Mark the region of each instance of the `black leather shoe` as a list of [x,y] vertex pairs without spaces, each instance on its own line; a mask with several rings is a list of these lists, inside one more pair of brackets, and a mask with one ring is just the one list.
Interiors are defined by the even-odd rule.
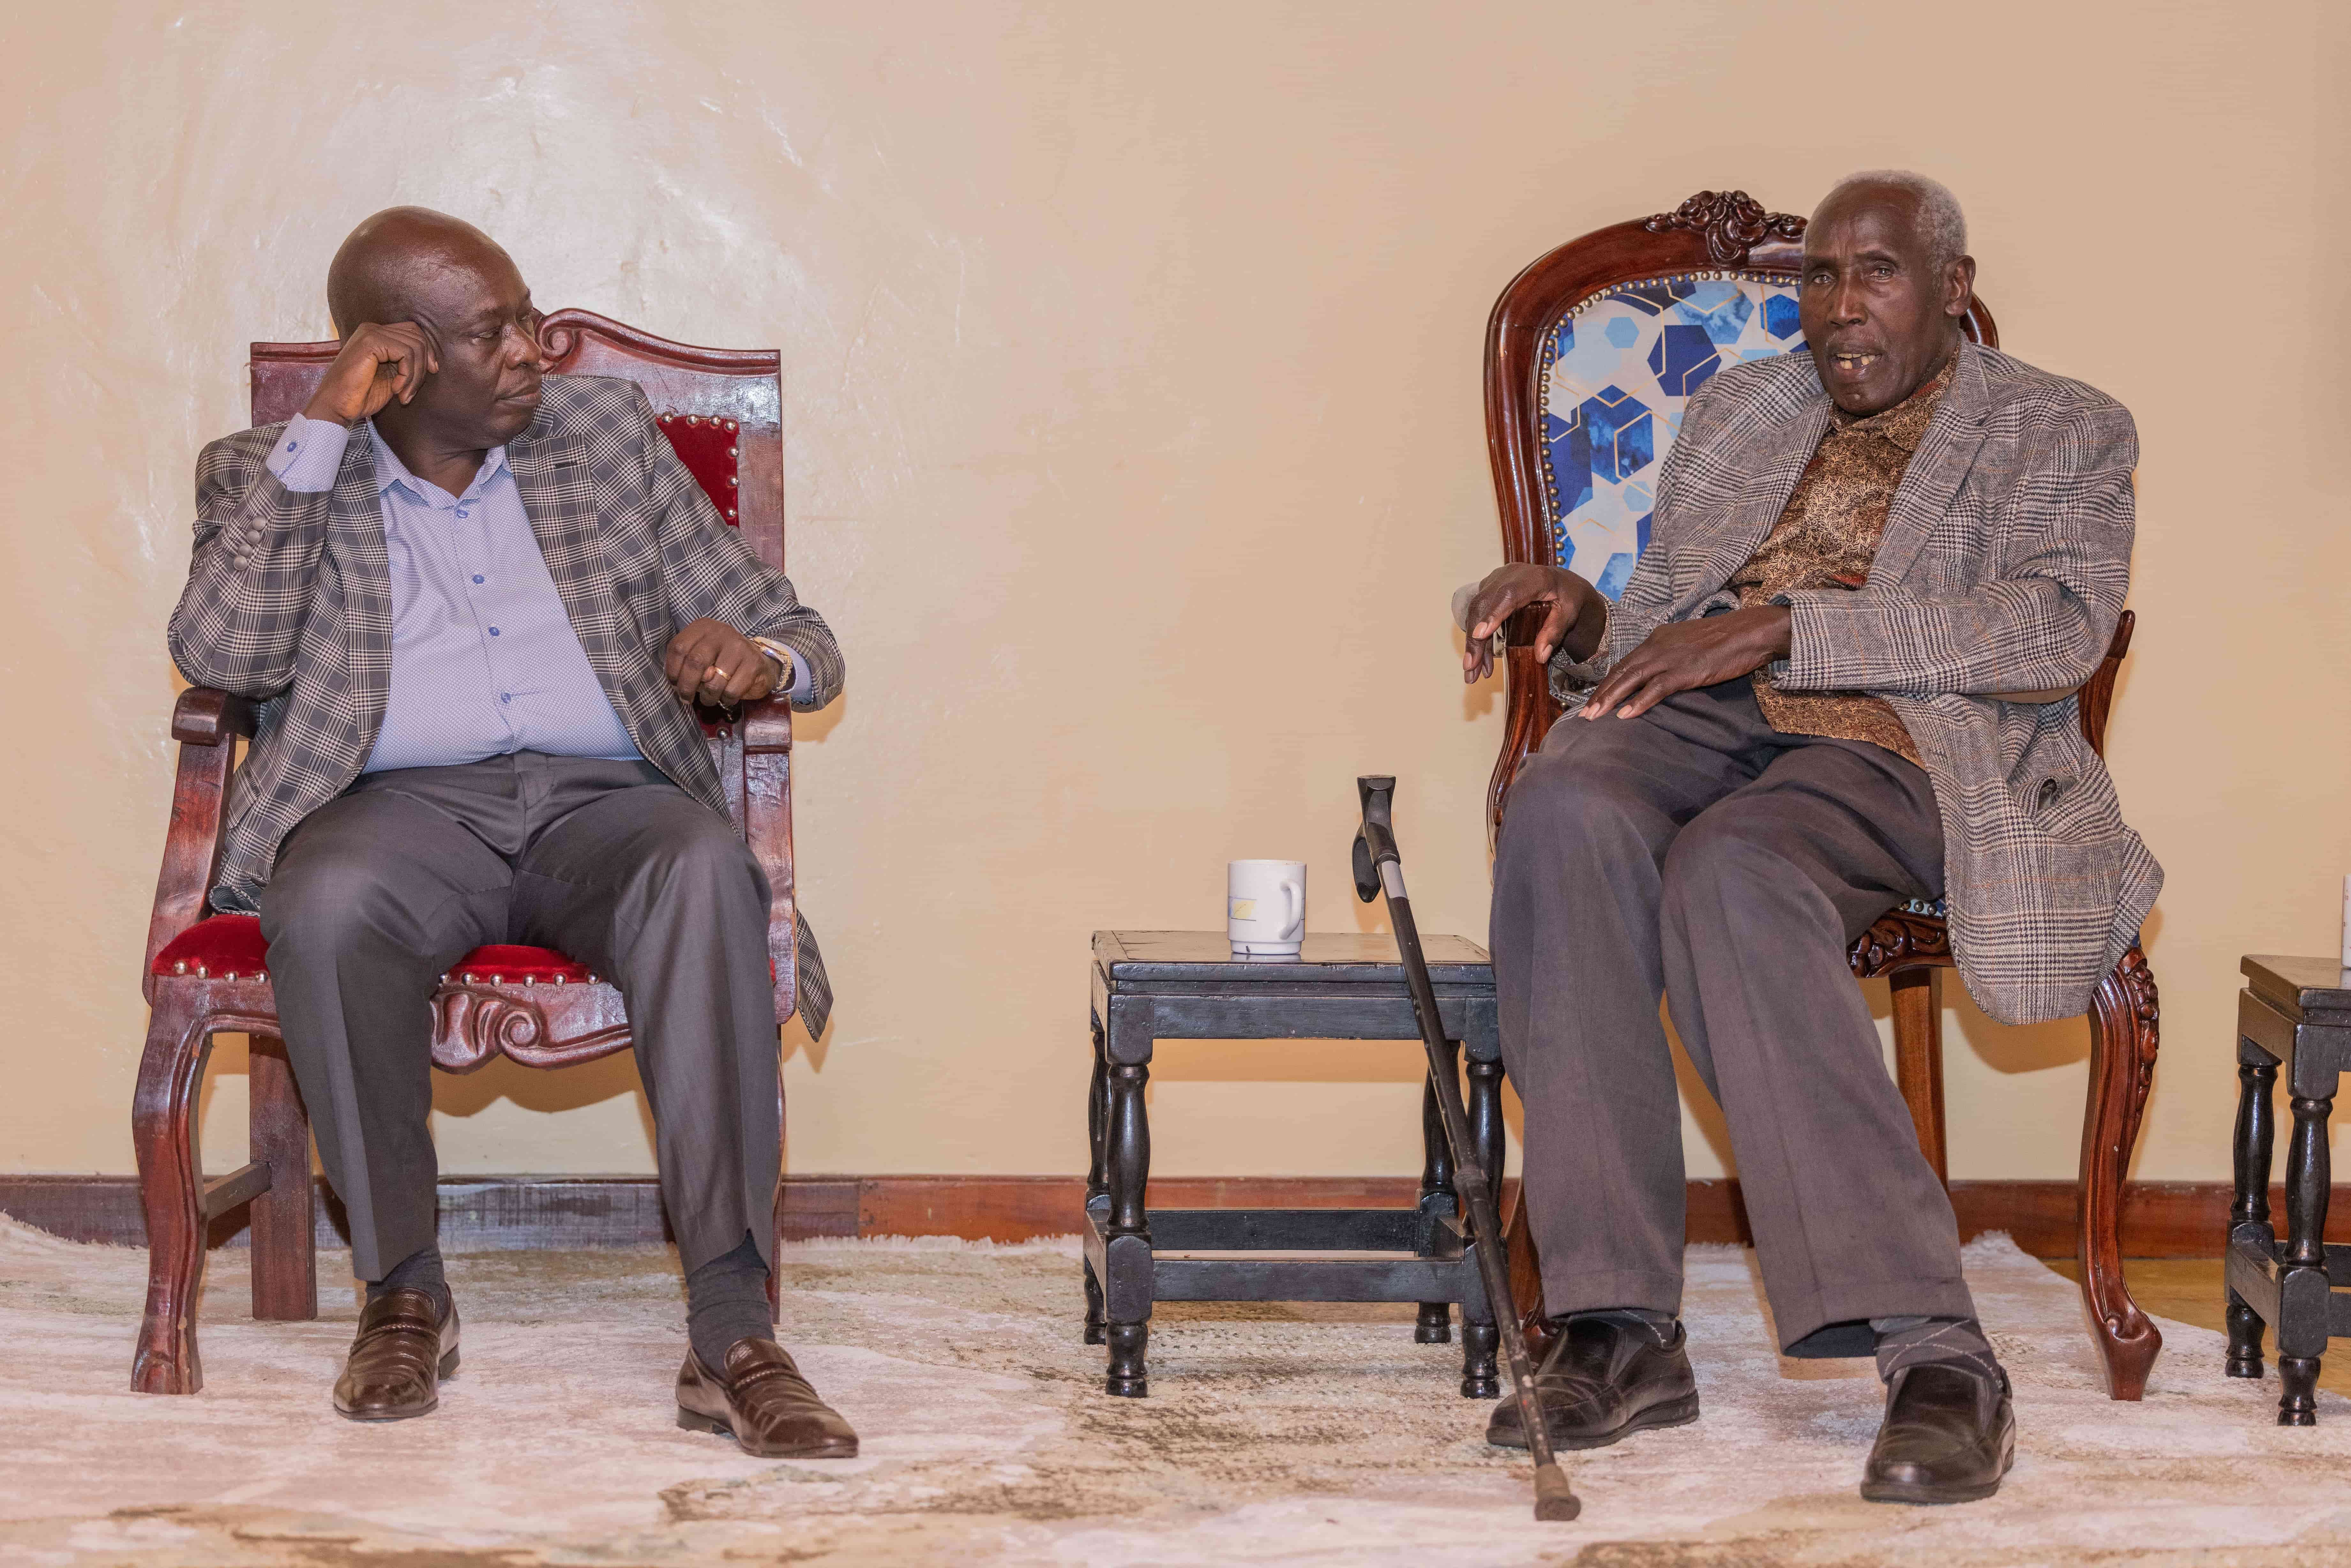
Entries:
[[459,1362],[459,1321],[452,1298],[444,1308],[431,1291],[402,1286],[365,1304],[345,1369],[333,1388],[334,1408],[348,1419],[369,1422],[400,1420],[427,1414],[436,1408],[439,1381],[455,1374]]
[[[1698,1400],[1682,1326],[1677,1322],[1669,1343],[1660,1346],[1651,1330],[1633,1320],[1597,1314],[1570,1316],[1536,1375],[1536,1393],[1554,1449],[1584,1449],[1612,1445],[1635,1430],[1683,1425],[1698,1418]],[[1502,1400],[1490,1417],[1486,1438],[1491,1445],[1521,1448],[1528,1445],[1517,1399]]]
[[1997,1383],[1954,1364],[1928,1363],[1902,1369],[1888,1383],[1886,1416],[1867,1463],[1860,1490],[1865,1500],[1920,1504],[1945,1504],[1979,1500],[1994,1495],[2013,1461],[2014,1425],[2011,1391],[2004,1371]]

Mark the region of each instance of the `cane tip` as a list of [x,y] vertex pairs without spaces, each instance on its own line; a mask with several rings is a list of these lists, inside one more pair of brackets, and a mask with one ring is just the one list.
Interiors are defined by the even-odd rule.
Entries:
[[1536,1503],[1534,1511],[1536,1520],[1545,1521],[1569,1521],[1577,1518],[1581,1511],[1581,1502],[1572,1490],[1563,1470],[1555,1462],[1537,1467],[1535,1473]]

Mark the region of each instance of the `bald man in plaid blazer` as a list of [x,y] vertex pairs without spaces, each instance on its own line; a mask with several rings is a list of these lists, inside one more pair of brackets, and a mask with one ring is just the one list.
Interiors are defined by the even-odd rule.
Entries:
[[[1547,607],[1539,645],[1567,712],[1510,787],[1497,851],[1491,934],[1505,1062],[1526,1109],[1524,1188],[1549,1310],[1566,1320],[1539,1385],[1554,1444],[1588,1448],[1698,1416],[1678,1315],[1685,1228],[1678,1092],[1657,1009],[1661,993],[1692,1062],[1723,1109],[1781,1348],[1792,1356],[1876,1354],[1887,1406],[1862,1486],[1874,1500],[1945,1503],[1991,1495],[2013,1454],[2011,1400],[1963,1280],[1950,1201],[1922,1155],[1845,955],[1852,940],[1896,904],[1944,898],[1961,974],[1987,1013],[2017,1023],[2079,1014],[2140,927],[2162,880],[2080,728],[2075,691],[2097,670],[2128,591],[2137,438],[2129,413],[2107,396],[1961,338],[1974,273],[1957,203],[1931,180],[1885,171],[1840,184],[1808,225],[1798,298],[1809,351],[1722,369],[1691,398],[1658,481],[1650,545],[1614,606],[1573,573],[1540,565],[1501,568],[1463,601],[1469,678],[1489,667],[1491,635],[1521,607]],[[1491,1421],[1492,1441],[1523,1443],[1514,1404]]]
[[[472,225],[419,209],[392,209],[360,225],[334,258],[327,291],[343,344],[302,416],[212,443],[198,462],[194,556],[169,633],[173,658],[190,679],[261,700],[259,728],[229,801],[215,905],[259,912],[284,1037],[329,1177],[344,1201],[368,1301],[333,1403],[355,1421],[429,1414],[458,1354],[458,1319],[435,1242],[428,1004],[439,975],[473,946],[513,941],[559,949],[622,988],[653,1120],[665,1209],[686,1272],[689,1349],[675,1388],[681,1424],[726,1433],[759,1456],[837,1457],[856,1452],[855,1432],[819,1399],[771,1333],[765,1291],[778,1169],[778,1029],[768,949],[770,887],[728,812],[693,707],[784,694],[799,707],[821,707],[841,688],[842,655],[822,619],[720,518],[628,381],[545,375],[537,311],[509,256]],[[831,991],[805,923],[797,933],[799,1009],[812,1034],[823,1029]]]

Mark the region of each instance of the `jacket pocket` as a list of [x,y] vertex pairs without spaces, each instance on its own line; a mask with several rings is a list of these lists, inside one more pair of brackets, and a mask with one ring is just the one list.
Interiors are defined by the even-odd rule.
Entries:
[[2028,801],[2033,827],[2059,843],[2080,845],[2108,842],[2127,833],[2114,787],[2102,768],[2080,774],[2059,770],[2039,776]]

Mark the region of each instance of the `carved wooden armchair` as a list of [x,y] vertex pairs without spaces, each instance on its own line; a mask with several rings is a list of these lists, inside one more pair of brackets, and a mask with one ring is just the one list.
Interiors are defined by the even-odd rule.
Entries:
[[[1616,599],[1647,542],[1656,477],[1678,428],[1686,399],[1721,366],[1802,348],[1795,293],[1805,218],[1767,212],[1742,192],[1702,192],[1669,213],[1600,229],[1541,256],[1503,290],[1489,319],[1486,362],[1486,419],[1507,560],[1567,566]],[[2117,1236],[2121,1193],[2158,1051],[2157,989],[2142,951],[2134,945],[2101,987],[2091,1016],[2093,1048],[2079,1176],[2078,1242],[2085,1304],[2114,1398],[2139,1399],[2161,1337],[2127,1293]],[[1892,990],[1898,1082],[1930,1165],[1946,1182],[1939,975],[1954,964],[1941,906],[1912,903],[1887,914],[1853,946],[1855,977],[1887,977]],[[1489,823],[1499,826],[1512,778],[1561,713],[1531,646],[1539,622],[1527,612],[1508,640],[1506,734],[1489,789]],[[2126,611],[2097,673],[2076,695],[2084,735],[2101,754],[2115,680],[2136,622]],[[1531,1233],[1519,1214],[1511,1226],[1515,1289],[1531,1339],[1546,1339]],[[1970,338],[1996,347],[1996,327],[1979,298],[1962,325]]]
[[[281,1042],[257,919],[207,911],[238,740],[255,733],[255,704],[215,689],[192,688],[180,695],[171,730],[180,747],[172,808],[141,974],[152,1017],[135,1095],[134,1132],[150,1254],[150,1289],[131,1378],[134,1391],[192,1395],[203,1385],[195,1331],[196,1295],[209,1221],[244,1207],[252,1227],[254,1316],[279,1320],[314,1319],[317,1310],[309,1128]],[[778,356],[772,351],[708,350],[668,341],[582,310],[562,310],[546,319],[542,336],[553,372],[626,377],[642,385],[673,445],[729,523],[743,529],[763,559],[781,567],[784,528]],[[500,1053],[534,1068],[585,1061],[629,1048],[631,1036],[619,991],[555,950],[516,946],[476,948],[446,975],[434,998],[434,1064],[450,1071],[470,1071]],[[772,888],[768,946],[778,1022],[795,1009],[795,893],[789,814],[790,709],[777,696],[720,719],[705,711],[705,733],[733,815]],[[208,1179],[203,1173],[194,1110],[214,1032],[246,1031],[251,1038],[249,1164]],[[249,365],[255,424],[286,419],[304,406],[339,346],[329,343],[254,343]]]

